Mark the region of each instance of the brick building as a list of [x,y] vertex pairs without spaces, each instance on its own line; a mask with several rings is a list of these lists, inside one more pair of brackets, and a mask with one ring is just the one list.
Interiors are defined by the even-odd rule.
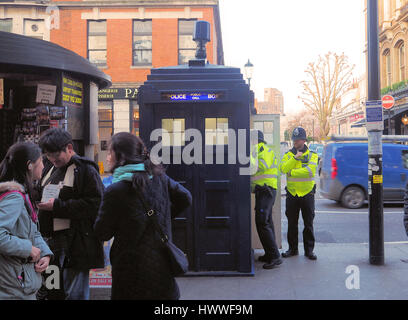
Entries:
[[211,24],[211,40],[207,45],[207,58],[210,64],[224,64],[222,40],[218,0],[134,0],[116,1],[112,0],[90,1],[75,0],[53,1],[2,2],[0,6],[0,30],[23,34],[56,43],[87,58],[104,72],[112,77],[112,87],[99,93],[99,135],[100,143],[95,153],[96,160],[105,164],[107,144],[111,135],[118,132],[126,131],[138,134],[139,129],[139,113],[136,99],[138,87],[146,80],[151,68],[185,64],[195,55],[196,44],[192,39],[195,20],[205,20]]

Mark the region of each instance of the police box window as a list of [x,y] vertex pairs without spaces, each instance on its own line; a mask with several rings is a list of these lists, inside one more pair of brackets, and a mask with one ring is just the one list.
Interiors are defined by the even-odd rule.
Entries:
[[146,65],[148,66],[152,65],[152,20],[134,20],[133,23],[133,66],[142,66]]
[[228,118],[205,118],[205,145],[228,145]]
[[181,118],[172,118],[170,119],[162,119],[162,146],[185,146],[185,119]]
[[193,35],[196,19],[192,20],[179,19],[178,22],[178,61],[179,65],[188,64],[188,61],[195,58],[195,54],[197,46],[193,39]]
[[10,18],[6,19],[0,19],[0,31],[7,32],[12,32],[12,26],[13,20]]
[[107,40],[106,36],[107,28],[106,20],[100,20],[98,21],[88,21],[88,60],[92,63],[98,66],[107,66]]

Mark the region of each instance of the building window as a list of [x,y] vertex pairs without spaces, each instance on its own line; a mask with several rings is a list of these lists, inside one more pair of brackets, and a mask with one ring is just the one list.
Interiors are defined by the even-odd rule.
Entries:
[[228,118],[205,118],[205,145],[228,145]]
[[13,21],[10,17],[10,19],[0,19],[0,31],[7,32],[12,32],[12,25]]
[[98,106],[99,128],[100,151],[108,151],[108,143],[111,138],[113,134],[113,101],[100,101]]
[[133,23],[133,66],[141,66],[145,65],[149,66],[152,65],[152,20],[134,20]]
[[403,41],[398,48],[399,64],[399,76],[400,81],[406,80],[405,79],[405,47]]
[[185,119],[181,118],[172,119],[162,119],[162,129],[166,132],[162,132],[162,146],[185,146]]
[[38,39],[43,40],[44,40],[45,30],[45,24],[44,20],[24,19],[24,35],[27,36]]
[[197,45],[193,40],[193,36],[195,23],[196,20],[187,20],[179,19],[178,22],[178,65],[188,64],[188,61],[195,58],[195,54]]
[[130,130],[134,135],[139,136],[140,132],[139,131],[139,122],[140,120],[139,107],[136,102],[137,101],[131,101],[130,116]]
[[98,66],[107,66],[107,40],[106,36],[107,30],[107,24],[105,20],[101,21],[88,21],[88,60],[92,63]]
[[258,122],[254,122],[254,129],[258,130],[262,132],[263,132],[265,141],[268,144],[273,144],[274,142],[273,136],[274,130],[274,123],[271,121],[265,121],[261,122],[257,121]]

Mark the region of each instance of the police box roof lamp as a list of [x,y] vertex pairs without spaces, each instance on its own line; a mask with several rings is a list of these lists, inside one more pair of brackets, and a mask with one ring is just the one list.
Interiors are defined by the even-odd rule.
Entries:
[[210,23],[206,21],[196,21],[194,29],[193,40],[197,43],[196,58],[195,60],[190,60],[189,62],[189,66],[205,66],[206,54],[206,43],[210,41]]

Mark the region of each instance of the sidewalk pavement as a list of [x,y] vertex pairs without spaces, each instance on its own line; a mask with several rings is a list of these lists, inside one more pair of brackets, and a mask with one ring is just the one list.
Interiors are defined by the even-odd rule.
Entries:
[[[315,249],[318,258],[315,262],[307,259],[301,250],[299,256],[283,259],[283,263],[274,269],[266,270],[262,268],[262,263],[257,261],[257,257],[263,254],[263,250],[255,250],[255,276],[251,277],[183,277],[177,278],[181,293],[181,299],[190,300],[318,300],[349,300],[392,299],[403,300],[408,299],[408,264],[400,260],[408,259],[408,243],[385,243],[385,266],[379,266],[369,265],[369,249],[368,244],[321,244],[317,243]],[[346,273],[346,268],[351,265],[357,266],[359,271],[359,289],[347,289],[346,284],[347,278],[353,277],[354,281],[350,278],[349,283],[357,285],[358,275],[354,268],[351,273]],[[302,248],[302,243],[298,245],[300,250]],[[283,248],[287,248],[286,243]]]

